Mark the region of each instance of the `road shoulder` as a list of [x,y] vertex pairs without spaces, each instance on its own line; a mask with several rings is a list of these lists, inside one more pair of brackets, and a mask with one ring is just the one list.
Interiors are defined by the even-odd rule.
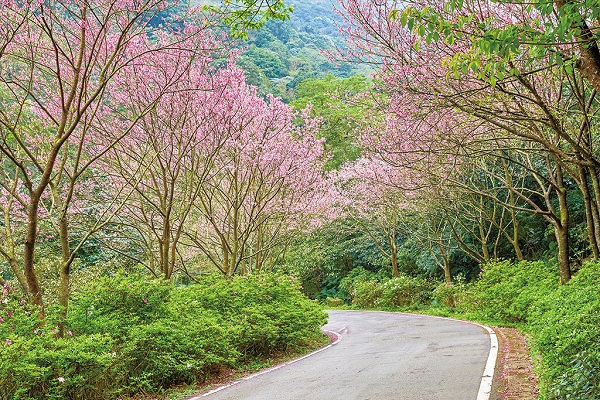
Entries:
[[537,398],[539,392],[538,385],[538,380],[533,368],[533,361],[531,356],[527,339],[514,328],[498,327],[492,327],[497,335],[499,343],[499,353],[496,366],[496,371],[492,388],[491,400],[533,400]]

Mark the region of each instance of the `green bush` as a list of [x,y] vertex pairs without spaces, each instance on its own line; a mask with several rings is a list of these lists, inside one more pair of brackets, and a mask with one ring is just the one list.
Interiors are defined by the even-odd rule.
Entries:
[[40,311],[39,307],[31,305],[28,298],[20,296],[8,283],[2,286],[0,296],[0,343],[19,335],[30,335],[38,328],[40,320],[38,316]]
[[426,303],[431,298],[431,285],[425,279],[419,278],[414,278],[406,276],[401,276],[384,281],[381,285],[380,296],[375,301],[375,306],[384,308],[393,307],[406,307],[418,304]]
[[71,296],[68,318],[68,327],[77,335],[98,333],[109,334],[116,338],[127,339],[127,334],[134,326],[148,324],[169,314],[167,304],[173,288],[167,281],[136,275],[126,275],[123,271],[111,276],[103,277],[85,286]]
[[344,305],[345,304],[343,300],[339,298],[335,298],[327,297],[325,300],[325,305],[328,307],[340,307]]
[[600,265],[591,263],[585,265],[571,281],[554,292],[540,297],[532,308],[530,326],[534,339],[535,349],[540,355],[540,385],[546,399],[600,399]]
[[128,387],[129,392],[146,391],[154,392],[162,388],[177,383],[187,383],[191,384],[197,381],[202,382],[210,375],[216,373],[223,367],[232,366],[236,358],[236,354],[228,349],[230,342],[227,331],[214,317],[195,315],[194,318],[186,318],[179,320],[168,318],[162,319],[147,325],[143,325],[130,332],[128,339],[122,350],[122,357],[126,364]]
[[356,286],[365,282],[370,281],[376,281],[378,280],[375,273],[368,271],[361,267],[356,267],[350,271],[348,275],[342,279],[339,284],[339,291],[336,296],[340,298],[347,301],[352,302],[356,290]]
[[56,339],[51,333],[40,333],[28,338],[21,336],[17,337],[8,344],[0,345],[0,398],[19,400],[50,399],[96,399],[113,398],[119,393],[125,372],[120,364],[120,360],[113,350],[112,338],[101,335],[92,335],[75,338]]
[[533,351],[538,355],[539,364],[537,368],[540,382],[540,398],[548,400],[569,399],[600,400],[600,264],[587,263],[567,285],[559,285],[557,265],[548,265],[542,262],[520,262],[515,264],[504,261],[485,265],[480,279],[470,287],[470,299],[466,302],[467,310],[473,310],[481,317],[509,323],[520,323],[532,336]]
[[537,299],[551,294],[558,287],[558,268],[540,261],[522,261],[518,263],[512,263],[508,261],[489,262],[482,266],[483,270],[479,279],[471,287],[471,293],[469,297],[467,307],[475,312],[479,317],[490,320],[496,320],[510,322],[524,322],[528,320],[530,308]]
[[433,299],[438,303],[447,307],[455,308],[459,304],[465,299],[466,291],[465,279],[460,275],[454,279],[454,282],[443,282],[436,287],[432,293]]
[[175,301],[186,305],[187,310],[216,310],[232,334],[232,346],[245,358],[266,355],[293,347],[303,346],[320,337],[320,326],[326,322],[326,314],[320,309],[319,305],[308,299],[302,294],[298,281],[290,277],[271,274],[260,274],[251,276],[235,277],[229,280],[211,279],[204,283],[180,289],[174,298]]
[[384,308],[407,307],[412,305],[421,304],[428,302],[431,296],[432,287],[425,279],[405,276],[401,276],[394,278],[385,278],[358,267],[351,271],[349,275],[341,281],[341,287],[348,293],[353,305],[362,308]]
[[270,274],[263,274],[226,280],[220,277],[207,277],[202,283],[176,288],[163,281],[120,273],[94,281],[72,295],[65,338],[58,338],[55,326],[57,310],[50,306],[44,326],[40,326],[37,310],[23,299],[19,299],[8,286],[4,287],[0,306],[0,399],[20,400],[39,399],[108,399],[127,396],[137,392],[152,393],[176,384],[201,382],[223,368],[241,367],[243,363],[258,363],[274,353],[315,343],[324,338],[319,327],[326,322],[326,315],[317,304],[303,295],[296,279]]
[[352,300],[352,304],[361,308],[375,308],[377,300],[381,297],[382,293],[382,285],[377,281],[358,281],[353,283],[353,291],[351,292]]

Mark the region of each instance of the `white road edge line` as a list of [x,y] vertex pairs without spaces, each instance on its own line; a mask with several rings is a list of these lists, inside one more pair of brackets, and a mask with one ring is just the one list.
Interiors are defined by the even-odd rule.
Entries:
[[329,344],[306,355],[275,366],[267,369],[239,379],[227,384],[223,385],[203,394],[193,397],[187,400],[199,400],[204,397],[206,397],[232,386],[236,385],[243,381],[249,380],[270,372],[274,371],[302,360],[321,352],[326,350],[340,342],[342,337],[338,332],[326,330],[323,330],[324,333],[329,334],[329,333],[335,336],[335,340]]
[[483,374],[477,398],[477,400],[489,400],[491,394],[494,375],[498,352],[498,342],[496,334],[491,328],[477,323],[472,323],[479,326],[488,331],[490,339],[490,351]]

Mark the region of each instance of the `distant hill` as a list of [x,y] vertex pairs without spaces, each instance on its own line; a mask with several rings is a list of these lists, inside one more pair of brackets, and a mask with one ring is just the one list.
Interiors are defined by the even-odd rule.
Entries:
[[294,3],[294,11],[289,21],[269,21],[264,28],[250,33],[248,41],[241,45],[247,49],[239,58],[238,64],[245,70],[249,83],[258,86],[261,93],[273,93],[287,101],[294,98],[294,90],[298,83],[308,78],[317,78],[331,74],[338,77],[348,77],[359,73],[368,74],[368,70],[363,66],[346,63],[340,63],[329,60],[323,53],[344,46],[344,40],[335,24],[341,21],[341,17],[333,11],[334,2],[329,0],[299,0]]

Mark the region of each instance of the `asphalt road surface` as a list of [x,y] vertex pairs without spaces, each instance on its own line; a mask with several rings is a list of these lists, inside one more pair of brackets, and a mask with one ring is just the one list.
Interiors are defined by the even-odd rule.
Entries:
[[339,333],[342,340],[329,348],[305,358],[270,371],[253,375],[220,390],[193,398],[193,400],[353,400],[476,400],[490,348],[490,340],[486,331],[478,326],[464,322],[423,316],[380,312],[330,311],[329,323],[323,328]]

